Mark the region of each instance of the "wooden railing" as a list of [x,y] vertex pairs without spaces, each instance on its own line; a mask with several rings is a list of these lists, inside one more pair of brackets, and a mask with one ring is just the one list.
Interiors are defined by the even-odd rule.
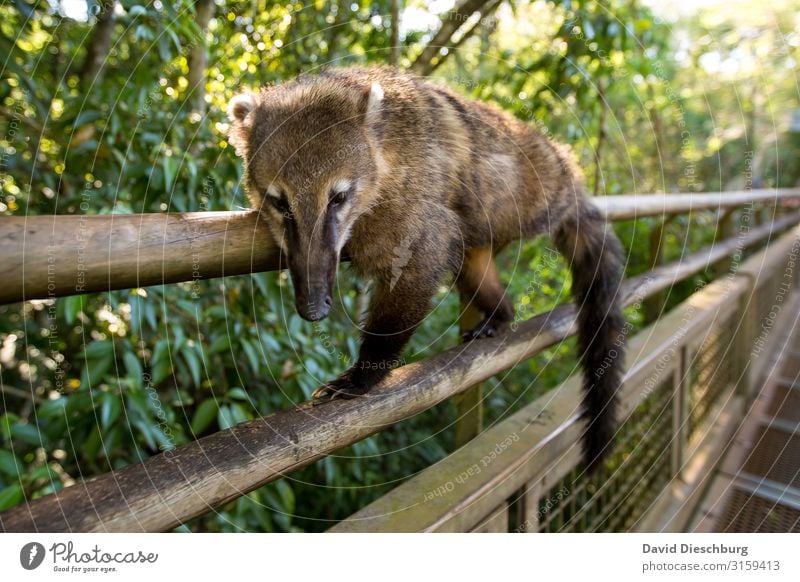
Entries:
[[[757,322],[765,317],[798,247],[800,212],[792,209],[800,190],[685,195],[640,195],[593,199],[610,220],[714,210],[722,222],[731,220],[731,209],[744,208],[736,235],[624,282],[624,303],[637,304],[726,259],[733,263],[728,273],[629,341],[628,371],[621,394],[623,419],[615,455],[600,473],[590,478],[581,476],[576,442],[581,430],[577,380],[570,380],[339,525],[334,530],[483,530],[620,529],[645,524],[654,501],[669,507],[675,491],[687,486],[684,494],[698,496],[705,467],[693,467],[702,447],[719,446],[731,424],[720,423],[718,409],[734,420],[742,402],[749,381],[760,369],[762,358],[748,357],[761,338]],[[309,403],[231,428],[0,514],[0,528],[6,531],[159,531],[171,528],[464,391],[575,333],[575,307],[564,305],[526,321],[502,336],[456,347],[431,358],[399,368],[367,397],[312,407]],[[4,218],[0,223],[0,238],[3,242],[1,303],[274,269],[280,266],[274,246],[253,212],[75,217]],[[687,380],[696,354],[713,354],[703,366],[733,366],[734,373],[698,394],[699,380]],[[647,500],[625,489],[650,474],[656,472],[645,489],[660,498]],[[744,249],[766,241],[770,246],[741,264]],[[791,229],[776,243],[772,240],[785,229]]]

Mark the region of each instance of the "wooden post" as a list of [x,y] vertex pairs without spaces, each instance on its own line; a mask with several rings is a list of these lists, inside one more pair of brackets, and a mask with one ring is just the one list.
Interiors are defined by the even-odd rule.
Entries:
[[[649,260],[649,269],[654,269],[663,263],[663,247],[664,243],[663,239],[668,225],[674,218],[676,214],[672,214],[664,216],[650,233],[649,244],[650,259]],[[652,323],[660,317],[666,301],[666,292],[660,291],[646,299],[643,303],[646,324]]]
[[[727,239],[733,236],[733,215],[737,209],[735,208],[728,208],[720,213],[716,227],[714,242]],[[732,261],[730,255],[717,263],[713,268],[715,278],[723,276],[729,271],[732,265]]]
[[671,474],[673,478],[678,477],[684,464],[688,442],[689,428],[688,424],[690,393],[693,387],[690,378],[690,365],[691,357],[685,343],[677,351],[679,362],[674,371],[673,384],[673,431],[672,448],[670,457],[671,467]]
[[[455,423],[455,444],[456,448],[460,447],[470,441],[482,431],[483,425],[483,389],[482,384],[477,384],[452,399],[456,409],[457,419]],[[481,321],[482,313],[468,302],[462,295],[460,309],[462,314],[459,320],[459,332],[462,333],[475,327]]]
[[748,280],[748,291],[739,297],[740,307],[740,320],[739,327],[736,333],[732,364],[736,393],[745,397],[746,401],[749,399],[752,388],[752,375],[751,371],[753,343],[757,326],[756,320],[758,309],[757,295],[755,294],[756,280],[750,273],[740,272],[737,275]]

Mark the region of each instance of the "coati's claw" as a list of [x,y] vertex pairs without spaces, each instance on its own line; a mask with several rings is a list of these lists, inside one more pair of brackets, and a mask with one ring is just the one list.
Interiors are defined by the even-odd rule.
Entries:
[[461,337],[463,342],[469,342],[478,339],[495,337],[497,335],[506,327],[507,323],[506,321],[498,321],[495,319],[484,319],[474,328],[463,333]]
[[353,383],[349,376],[344,375],[316,389],[312,394],[312,399],[315,404],[318,404],[339,398],[344,399],[351,399],[365,394],[370,388]]

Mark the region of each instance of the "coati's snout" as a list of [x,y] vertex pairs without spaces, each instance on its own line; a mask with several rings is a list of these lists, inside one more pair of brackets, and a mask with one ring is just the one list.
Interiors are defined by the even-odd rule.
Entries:
[[286,217],[284,225],[288,264],[295,295],[295,303],[298,314],[308,321],[319,321],[328,316],[332,306],[332,295],[339,259],[339,253],[335,246],[337,231],[336,219],[325,216],[310,231],[301,229],[295,217]]

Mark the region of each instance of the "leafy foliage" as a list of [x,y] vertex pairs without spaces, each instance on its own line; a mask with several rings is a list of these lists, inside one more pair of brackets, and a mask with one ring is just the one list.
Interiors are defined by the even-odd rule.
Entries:
[[[241,168],[226,140],[225,102],[240,89],[281,81],[328,64],[386,63],[391,49],[390,2],[217,2],[207,31],[197,24],[194,1],[139,3],[128,0],[88,3],[88,18],[67,14],[62,4],[20,1],[0,5],[0,49],[5,65],[0,74],[0,212],[7,215],[86,214],[240,209],[246,205],[240,184]],[[0,383],[3,407],[0,416],[0,510],[14,505],[307,399],[316,386],[344,370],[357,353],[357,330],[365,289],[344,267],[340,270],[338,308],[323,324],[306,324],[294,311],[286,274],[275,273],[0,306]],[[783,121],[767,124],[798,105],[790,74],[798,59],[797,18],[792,1],[775,4],[776,19],[722,17],[717,11],[667,24],[636,0],[498,2],[452,52],[441,51],[435,77],[466,94],[493,102],[573,146],[586,169],[590,189],[600,193],[724,189],[756,178],[764,185],[794,185],[798,179],[798,138]],[[455,411],[447,402],[181,527],[201,531],[271,531],[322,530],[452,451]],[[568,299],[569,274],[542,239],[507,250],[499,260],[519,313],[526,318]],[[575,370],[574,344],[566,341],[487,383],[486,421],[495,422],[558,383]],[[435,309],[406,352],[410,362],[457,343],[458,298],[443,289]],[[408,2],[402,14],[400,66],[409,66],[431,36],[429,11],[421,3]],[[668,227],[667,258],[711,241],[714,225],[702,217]],[[629,274],[645,271],[650,220],[619,224],[618,232],[629,250]],[[110,42],[100,69],[86,78],[82,67],[91,46],[101,47],[100,14],[112,10]],[[208,50],[204,87],[188,86],[193,51]],[[744,50],[761,66],[719,74],[708,63],[738,62]],[[672,303],[691,292],[693,282],[669,296]],[[753,89],[736,104],[730,96],[732,89]],[[197,90],[207,105],[203,112],[192,105]],[[640,325],[641,313],[629,314]]]

